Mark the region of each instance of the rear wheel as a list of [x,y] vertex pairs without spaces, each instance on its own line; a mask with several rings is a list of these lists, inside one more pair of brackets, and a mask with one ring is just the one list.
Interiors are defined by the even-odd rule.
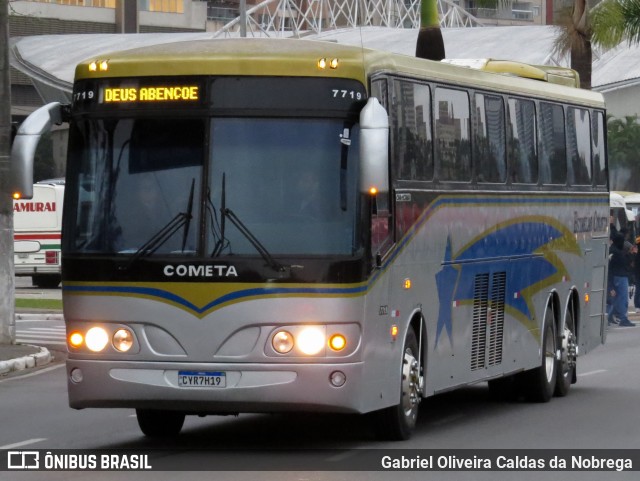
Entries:
[[375,413],[374,420],[374,425],[377,436],[381,439],[388,440],[404,440],[409,439],[417,421],[418,410],[421,397],[421,380],[420,373],[421,369],[418,344],[414,330],[410,326],[405,341],[401,369],[402,374],[400,388],[401,392],[400,403]]
[[556,396],[562,397],[567,395],[571,384],[575,382],[576,373],[577,351],[577,342],[575,324],[575,317],[571,308],[567,312],[567,316],[560,343],[560,358],[558,362],[558,369],[555,393]]
[[136,409],[137,421],[142,432],[149,437],[175,437],[180,433],[185,419],[185,414],[179,412],[163,410],[158,410]]
[[550,306],[545,313],[543,328],[542,347],[541,365],[534,369],[525,373],[523,378],[526,396],[529,401],[540,402],[548,402],[553,395],[556,387],[557,369],[558,364],[556,360],[557,343],[554,317]]

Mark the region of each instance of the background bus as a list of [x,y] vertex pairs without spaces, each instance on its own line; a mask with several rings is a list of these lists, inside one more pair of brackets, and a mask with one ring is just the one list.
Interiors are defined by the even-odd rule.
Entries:
[[[476,69],[329,43],[302,40],[238,39],[180,43],[130,50],[81,63],[77,68],[71,109],[64,224],[64,309],[69,337],[67,369],[70,407],[135,408],[140,429],[149,436],[177,435],[187,414],[295,411],[371,413],[374,428],[385,438],[406,439],[414,428],[421,398],[470,384],[488,381],[491,391],[543,402],[566,394],[576,378],[576,358],[603,342],[609,216],[603,96],[574,88],[574,72],[484,61]],[[39,113],[65,117],[65,111],[54,103]],[[19,157],[21,140],[18,133],[13,157]]]
[[61,241],[62,219],[64,188],[64,179],[51,179],[36,183],[33,187],[33,199],[14,200],[13,206],[14,220],[14,260],[16,276],[31,276],[34,286],[46,288],[57,287],[61,280]]

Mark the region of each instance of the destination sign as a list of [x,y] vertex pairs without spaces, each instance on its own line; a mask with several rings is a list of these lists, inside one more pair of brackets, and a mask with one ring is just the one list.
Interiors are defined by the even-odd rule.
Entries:
[[75,83],[72,96],[73,102],[73,111],[77,112],[86,111],[122,110],[155,109],[167,106],[174,108],[197,108],[202,107],[207,95],[202,77],[168,77],[158,78],[148,77],[113,79],[96,79],[82,80]]
[[320,115],[357,116],[368,97],[364,85],[353,79],[314,77],[220,76],[213,77],[193,76],[173,77],[148,77],[97,79],[83,79],[74,84],[72,109],[73,113],[90,112],[151,110],[164,109],[206,109],[215,115],[294,115],[298,117],[313,117]]
[[134,102],[158,102],[181,101],[198,101],[200,98],[200,88],[196,85],[182,85],[180,86],[164,86],[142,87],[130,87],[126,88],[112,87],[107,87],[103,89],[102,101],[105,103]]

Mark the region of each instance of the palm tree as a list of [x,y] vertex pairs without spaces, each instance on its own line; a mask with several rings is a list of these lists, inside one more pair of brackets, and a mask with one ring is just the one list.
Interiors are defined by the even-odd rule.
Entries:
[[604,0],[590,10],[587,0],[574,0],[570,15],[565,17],[565,21],[561,23],[562,32],[556,44],[558,49],[563,53],[570,52],[571,68],[579,72],[582,88],[591,89],[592,44],[604,48],[611,48],[626,40],[630,43],[640,43],[640,0]]
[[570,53],[570,64],[571,68],[577,71],[579,75],[581,88],[591,89],[592,65],[592,47],[591,43],[592,31],[589,16],[589,8],[586,0],[574,0],[570,15],[566,16],[560,20],[561,33],[556,42],[556,46],[561,53]]
[[439,61],[445,58],[445,48],[439,21],[437,4],[437,0],[422,0],[421,5],[421,25],[416,46],[416,57]]
[[612,48],[626,40],[630,43],[640,44],[640,0],[604,0],[592,9],[592,21],[593,25],[592,34],[592,39],[594,43],[605,48]]

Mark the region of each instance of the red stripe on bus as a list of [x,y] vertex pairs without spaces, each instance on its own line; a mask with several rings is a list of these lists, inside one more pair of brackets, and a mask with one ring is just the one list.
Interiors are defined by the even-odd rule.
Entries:
[[50,239],[61,239],[61,234],[56,234],[14,234],[14,240],[27,240]]

